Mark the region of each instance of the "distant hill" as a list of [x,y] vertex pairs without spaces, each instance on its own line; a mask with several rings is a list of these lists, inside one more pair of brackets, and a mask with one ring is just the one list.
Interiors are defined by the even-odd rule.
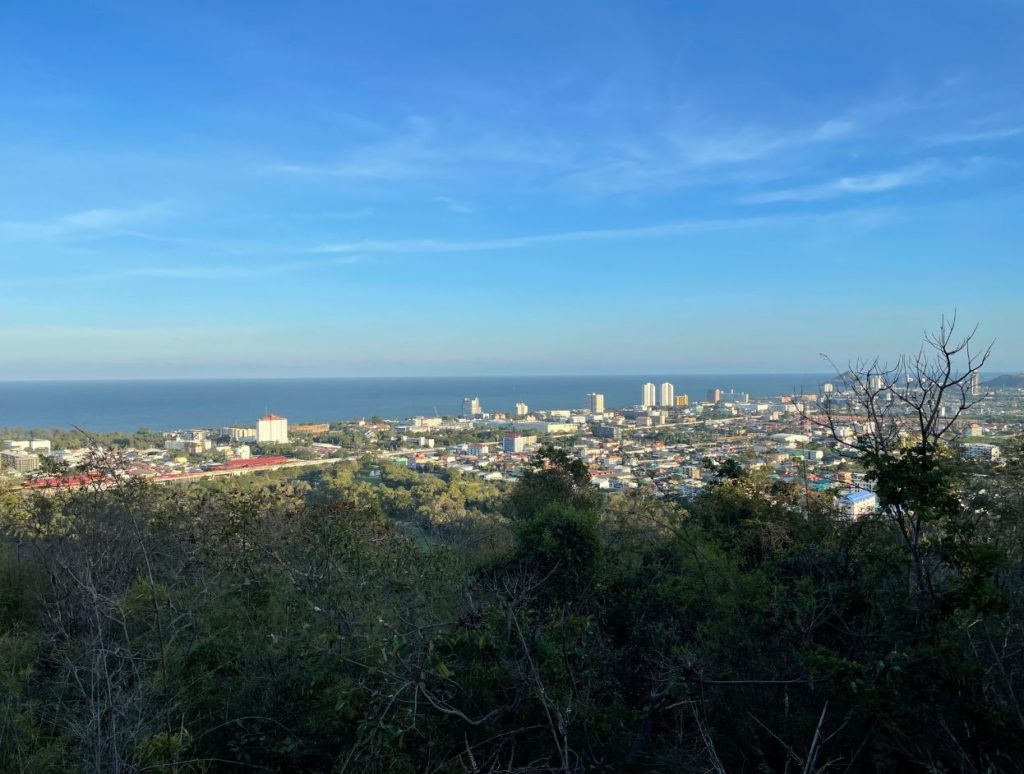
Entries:
[[1018,373],[1016,374],[1004,374],[984,382],[985,386],[991,388],[1024,388],[1024,373]]

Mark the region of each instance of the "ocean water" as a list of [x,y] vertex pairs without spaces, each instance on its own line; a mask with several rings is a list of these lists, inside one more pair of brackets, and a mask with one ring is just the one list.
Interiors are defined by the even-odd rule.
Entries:
[[336,421],[366,417],[403,418],[419,415],[458,415],[464,397],[479,397],[484,411],[512,411],[516,402],[525,402],[532,409],[582,408],[587,392],[603,392],[608,409],[638,404],[644,382],[673,382],[677,394],[686,393],[693,400],[702,400],[710,388],[750,393],[752,397],[774,396],[817,387],[827,378],[820,374],[693,374],[689,375],[535,376],[279,379],[0,382],[0,427],[44,428],[76,426],[99,432],[133,431],[143,426],[155,430],[232,425],[254,426],[256,419],[268,411],[288,417],[291,423]]

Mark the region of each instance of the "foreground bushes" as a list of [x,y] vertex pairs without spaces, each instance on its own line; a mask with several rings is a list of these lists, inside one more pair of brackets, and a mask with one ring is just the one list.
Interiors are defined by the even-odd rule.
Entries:
[[21,771],[406,771],[1015,771],[1024,759],[1022,589],[1019,494],[1011,463],[1000,484],[942,516],[914,559],[889,519],[843,522],[824,504],[739,472],[685,508],[637,495],[601,500],[588,488],[584,470],[549,452],[506,498],[504,516],[487,511],[461,481],[428,484],[446,505],[440,522],[403,477],[372,486],[350,475],[327,481],[234,488],[154,488],[138,482],[117,489],[47,495],[5,507],[6,535],[0,569],[0,771]]

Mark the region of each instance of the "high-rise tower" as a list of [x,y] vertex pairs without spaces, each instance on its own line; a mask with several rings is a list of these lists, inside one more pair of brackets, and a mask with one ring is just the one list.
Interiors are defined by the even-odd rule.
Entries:
[[645,407],[653,407],[656,403],[656,387],[654,383],[649,382],[644,384],[643,388],[642,405]]
[[659,406],[664,407],[670,407],[674,405],[674,384],[667,382],[660,384]]

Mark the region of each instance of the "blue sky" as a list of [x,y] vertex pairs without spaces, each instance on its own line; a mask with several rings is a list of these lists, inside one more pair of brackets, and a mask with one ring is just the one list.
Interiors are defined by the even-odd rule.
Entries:
[[904,2],[373,2],[58,2],[10,0],[0,5],[0,378],[550,373],[821,371],[821,351],[840,359],[914,349],[922,331],[954,309],[996,341],[994,369],[1024,369],[1024,4],[1015,0]]

